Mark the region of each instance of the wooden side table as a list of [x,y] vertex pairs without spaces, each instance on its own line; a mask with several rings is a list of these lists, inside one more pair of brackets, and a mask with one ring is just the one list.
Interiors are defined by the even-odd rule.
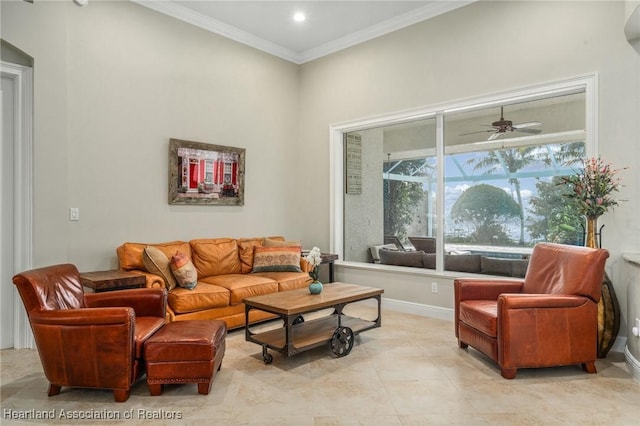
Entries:
[[329,281],[330,283],[334,282],[334,261],[338,259],[339,256],[337,254],[327,253],[321,253],[321,264],[328,264],[329,266]]
[[122,270],[110,270],[106,271],[84,272],[80,274],[83,286],[90,288],[95,292],[102,292],[107,291],[145,287],[146,283],[146,276]]
[[[321,253],[321,264],[328,264],[329,270],[329,283],[334,282],[334,261],[340,257],[336,254],[328,253]],[[302,256],[307,256],[310,250],[302,250]]]

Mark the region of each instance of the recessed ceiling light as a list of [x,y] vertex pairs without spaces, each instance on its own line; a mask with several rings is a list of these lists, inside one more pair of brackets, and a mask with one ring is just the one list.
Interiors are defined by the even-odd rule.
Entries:
[[302,22],[306,20],[306,16],[302,12],[298,12],[293,15],[293,17],[294,21],[298,22]]

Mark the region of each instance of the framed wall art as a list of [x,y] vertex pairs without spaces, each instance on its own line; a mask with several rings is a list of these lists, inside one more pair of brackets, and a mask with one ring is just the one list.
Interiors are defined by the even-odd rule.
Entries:
[[245,149],[176,139],[170,139],[169,148],[169,204],[224,205],[244,205],[244,191]]

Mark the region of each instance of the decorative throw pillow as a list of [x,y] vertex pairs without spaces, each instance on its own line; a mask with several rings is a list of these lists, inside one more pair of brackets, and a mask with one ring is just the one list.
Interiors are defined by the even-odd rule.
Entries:
[[423,262],[422,258],[425,253],[421,251],[411,251],[413,252],[406,251],[382,249],[379,251],[380,259],[380,263],[390,265],[414,267],[423,267]]
[[383,245],[371,246],[368,248],[370,249],[370,253],[373,263],[380,263],[380,258],[379,251],[382,249],[394,250],[398,250],[396,245],[394,244],[387,244]]
[[169,258],[158,248],[151,246],[147,246],[143,251],[143,263],[147,272],[157,275],[163,278],[166,287],[169,291],[176,287],[177,284],[171,270]]
[[182,287],[190,290],[196,287],[197,281],[197,272],[195,267],[189,257],[182,252],[178,251],[171,259],[171,270],[175,278],[178,285]]
[[300,246],[278,247],[267,247],[255,246],[254,251],[253,272],[302,272],[300,266],[301,250]]
[[268,247],[291,247],[296,246],[301,249],[301,242],[299,241],[283,241],[277,240],[265,237],[263,242],[263,246]]

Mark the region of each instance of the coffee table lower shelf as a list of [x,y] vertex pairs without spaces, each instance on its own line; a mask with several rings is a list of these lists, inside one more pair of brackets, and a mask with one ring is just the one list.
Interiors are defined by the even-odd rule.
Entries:
[[[300,323],[292,326],[289,330],[284,327],[254,334],[250,332],[246,340],[262,345],[264,362],[269,364],[273,358],[266,352],[267,348],[274,350],[289,356],[330,343],[332,350],[336,356],[345,356],[351,351],[354,336],[362,332],[379,326],[374,322],[344,315],[333,314],[328,316]],[[291,335],[290,341],[287,345],[287,330]]]

